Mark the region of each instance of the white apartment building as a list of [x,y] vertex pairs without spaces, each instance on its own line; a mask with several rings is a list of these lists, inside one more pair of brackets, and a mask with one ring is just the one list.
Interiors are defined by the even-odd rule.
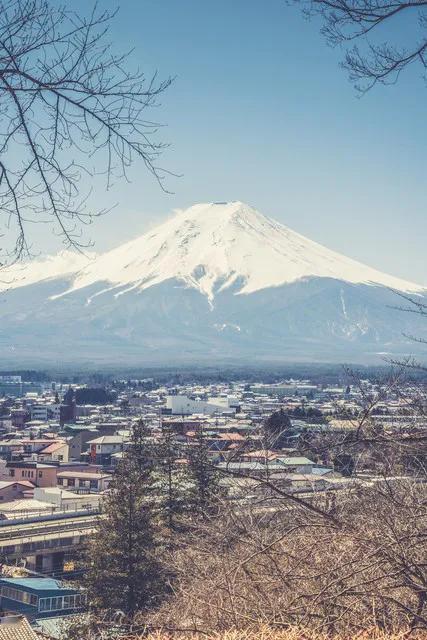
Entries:
[[235,398],[230,399],[229,397],[225,396],[214,397],[210,398],[206,401],[198,400],[194,400],[185,395],[172,395],[167,396],[166,405],[173,415],[180,415],[199,414],[212,415],[216,413],[228,412],[232,409],[230,400],[235,402]]

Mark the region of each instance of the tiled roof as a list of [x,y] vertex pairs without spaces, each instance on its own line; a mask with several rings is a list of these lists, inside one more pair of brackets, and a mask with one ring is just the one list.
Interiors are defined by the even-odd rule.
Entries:
[[12,479],[8,481],[4,480],[5,481],[0,481],[0,490],[1,490],[7,487],[15,484],[23,486],[29,488],[34,488],[34,484],[28,481],[24,480],[18,480]]
[[[25,617],[11,616],[0,619],[0,640],[37,640],[40,638],[32,628]],[[11,624],[7,622],[14,622]]]
[[88,441],[88,444],[122,444],[123,442],[123,437],[121,436],[102,436],[95,439]]
[[219,438],[222,440],[233,441],[242,441],[246,439],[240,434],[238,433],[223,433],[225,434],[220,434]]
[[69,478],[73,479],[73,478],[94,480],[98,479],[107,478],[111,477],[111,474],[105,473],[95,473],[76,471],[65,471],[56,473],[59,479]]
[[65,442],[61,441],[60,442],[56,441],[44,448],[40,451],[39,450],[39,454],[46,454],[53,453],[63,448],[66,444]]

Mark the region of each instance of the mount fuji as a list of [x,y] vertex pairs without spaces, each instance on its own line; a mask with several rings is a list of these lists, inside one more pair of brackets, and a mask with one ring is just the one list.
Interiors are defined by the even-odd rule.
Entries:
[[104,254],[84,256],[68,251],[23,265],[14,265],[1,275],[5,284],[0,309],[0,358],[5,363],[103,363],[124,365],[245,362],[255,364],[305,361],[378,363],[386,355],[422,354],[422,346],[405,336],[427,337],[427,324],[416,314],[403,313],[395,308],[402,304],[399,293],[425,303],[427,299],[427,288],[380,272],[328,249],[296,233],[241,202],[196,204],[178,213],[155,229]]

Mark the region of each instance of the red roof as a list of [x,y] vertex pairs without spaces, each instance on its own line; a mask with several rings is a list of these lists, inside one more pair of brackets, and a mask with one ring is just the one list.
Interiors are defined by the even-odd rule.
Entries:
[[231,433],[225,433],[220,435],[220,439],[222,440],[239,441],[244,441],[245,437],[238,433],[233,433],[229,432]]
[[245,452],[242,455],[249,458],[259,458],[268,460],[272,460],[276,458],[277,458],[278,454],[276,452],[269,450],[255,450],[257,451]]
[[30,489],[34,489],[35,485],[31,482],[26,480],[15,480],[17,479],[13,480],[7,481],[9,480],[0,481],[0,488],[4,488],[8,486],[16,484],[24,486]]
[[62,448],[66,443],[62,441],[58,442],[58,441],[52,443],[45,448],[40,451],[39,450],[39,454],[49,454],[54,453]]

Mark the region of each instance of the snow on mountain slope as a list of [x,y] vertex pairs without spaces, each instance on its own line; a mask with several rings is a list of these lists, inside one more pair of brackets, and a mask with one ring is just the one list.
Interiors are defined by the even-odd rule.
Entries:
[[0,288],[13,289],[49,280],[70,276],[74,276],[81,269],[86,266],[96,257],[96,253],[79,253],[69,250],[64,250],[55,255],[49,255],[27,262],[19,262],[5,268],[0,271]]
[[332,251],[292,231],[285,226],[266,217],[243,202],[197,204],[178,213],[152,231],[100,256],[82,269],[76,276],[69,292],[100,282],[111,282],[111,288],[120,287],[119,296],[133,289],[142,290],[175,277],[206,295],[211,301],[216,292],[223,291],[234,283],[239,294],[246,294],[292,282],[307,277],[330,277],[353,283],[377,284],[407,292],[422,291],[423,287],[385,274]]
[[132,290],[143,290],[171,279],[176,279],[199,291],[211,301],[216,294],[234,285],[233,293],[248,294],[294,282],[307,277],[328,277],[353,283],[374,284],[412,293],[422,291],[424,287],[387,275],[321,246],[260,213],[245,203],[236,202],[197,204],[177,214],[153,230],[113,250],[97,256],[93,254],[82,255],[71,251],[62,251],[56,255],[38,259],[26,264],[17,264],[0,273],[3,286],[12,289],[52,279],[68,279],[71,283],[67,290],[55,296],[61,296],[101,282],[103,287],[91,296],[111,291],[118,297]]

